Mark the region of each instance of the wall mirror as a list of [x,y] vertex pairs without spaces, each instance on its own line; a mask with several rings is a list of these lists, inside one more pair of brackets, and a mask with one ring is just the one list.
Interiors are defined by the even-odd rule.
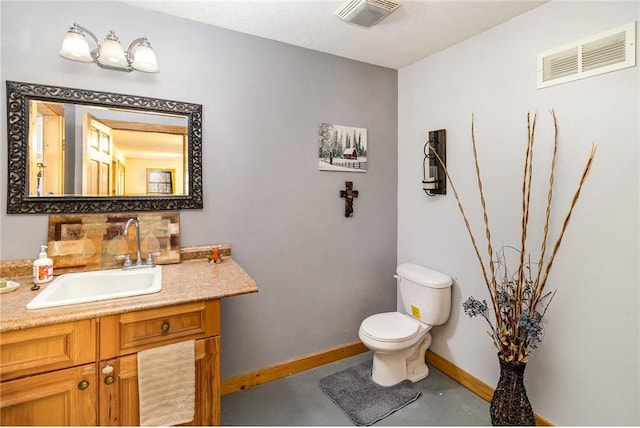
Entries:
[[202,105],[196,104],[121,94],[20,82],[7,81],[8,176],[7,209],[8,214],[67,213],[80,213],[198,209],[203,208],[202,189]]

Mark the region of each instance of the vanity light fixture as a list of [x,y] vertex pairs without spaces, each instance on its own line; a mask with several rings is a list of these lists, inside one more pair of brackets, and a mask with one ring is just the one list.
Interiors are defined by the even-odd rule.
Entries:
[[[62,58],[80,62],[94,62],[101,67],[107,69],[129,72],[136,70],[149,73],[155,73],[159,72],[156,56],[149,42],[146,37],[137,38],[130,44],[126,53],[112,29],[101,44],[91,31],[75,22],[67,32],[59,54]],[[97,47],[91,51],[86,35],[93,39]]]
[[443,167],[437,159],[438,156],[444,165],[446,165],[446,130],[430,131],[428,139],[424,146],[423,173],[423,182],[422,180],[423,189],[428,196],[441,195],[446,194],[446,175]]

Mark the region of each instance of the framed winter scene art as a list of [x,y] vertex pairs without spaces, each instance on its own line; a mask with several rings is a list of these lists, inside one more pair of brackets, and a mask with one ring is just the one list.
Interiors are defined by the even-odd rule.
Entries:
[[361,172],[367,172],[367,129],[326,123],[321,123],[319,127],[319,170],[326,171]]

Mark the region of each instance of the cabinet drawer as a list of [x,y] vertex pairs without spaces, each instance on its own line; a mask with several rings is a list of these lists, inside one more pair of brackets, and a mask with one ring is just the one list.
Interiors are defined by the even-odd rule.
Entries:
[[95,320],[83,320],[81,321],[71,322],[22,330],[13,331],[0,334],[0,379],[4,381],[22,376],[70,367],[95,361],[96,351],[96,325]]
[[153,347],[165,345],[185,340],[196,339],[219,335],[220,329],[220,307],[219,300],[207,301],[139,311],[111,316],[101,318],[99,327],[100,337],[100,360],[129,354]]

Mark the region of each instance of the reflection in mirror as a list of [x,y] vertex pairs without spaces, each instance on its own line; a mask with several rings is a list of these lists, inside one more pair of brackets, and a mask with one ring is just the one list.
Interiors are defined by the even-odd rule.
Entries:
[[7,213],[64,213],[170,210],[196,208],[202,208],[202,154],[201,105],[181,102],[86,90],[7,81],[7,101],[9,168]]
[[[189,190],[184,186],[185,169],[188,164],[187,143],[187,118],[183,115],[158,114],[150,112],[139,113],[131,110],[109,108],[31,100],[29,104],[29,196],[71,196],[75,195],[94,196],[187,195]],[[148,169],[173,172],[164,180],[171,185],[160,188],[147,173]]]

